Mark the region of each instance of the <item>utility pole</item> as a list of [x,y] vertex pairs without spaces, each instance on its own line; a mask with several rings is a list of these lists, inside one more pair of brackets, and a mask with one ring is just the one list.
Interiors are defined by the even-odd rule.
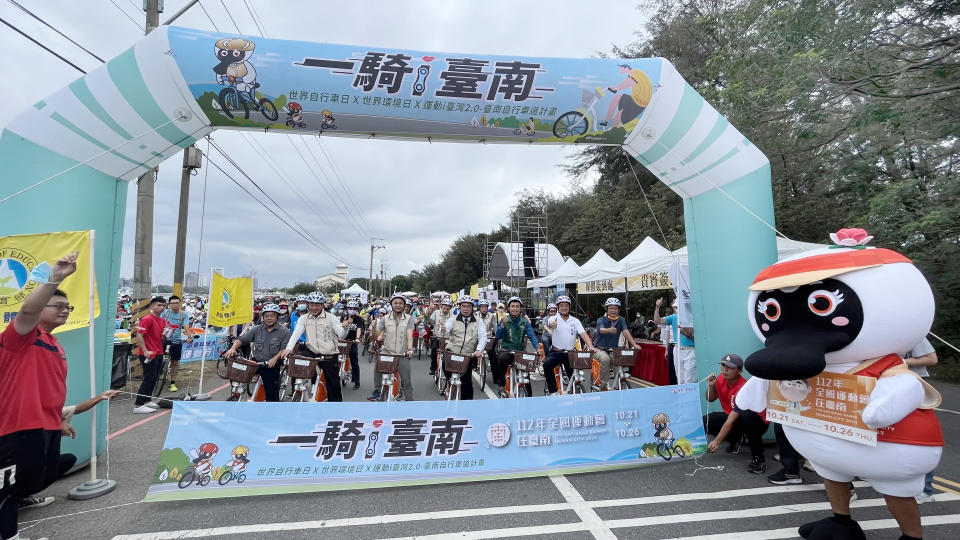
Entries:
[[202,164],[202,153],[196,146],[192,145],[184,149],[180,193],[180,197],[174,272],[172,294],[183,298],[183,284],[185,261],[185,254],[190,184],[190,178],[194,169],[199,168]]
[[372,294],[373,291],[372,286],[373,272],[373,262],[374,254],[375,250],[379,249],[383,249],[386,247],[382,245],[376,245],[376,241],[382,241],[382,239],[374,238],[371,237],[370,265],[369,269],[368,288]]
[[385,296],[385,281],[384,283],[385,277],[383,260],[381,258],[380,281],[380,295],[381,297]]
[[[134,313],[134,320],[139,319],[141,314],[145,309],[151,294],[153,227],[154,196],[156,177],[159,168],[156,167],[138,178],[137,187],[137,213],[136,217],[133,289],[135,302]],[[143,0],[146,14],[145,34],[148,34],[159,25],[159,14],[162,10],[162,0]]]

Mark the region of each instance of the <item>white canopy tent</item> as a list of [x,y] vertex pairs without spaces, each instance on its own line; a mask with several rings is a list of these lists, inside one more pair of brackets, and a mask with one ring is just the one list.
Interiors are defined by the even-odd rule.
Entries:
[[576,276],[576,282],[580,283],[594,281],[620,278],[624,277],[623,269],[621,264],[610,256],[601,248],[586,262],[579,269]]
[[620,264],[623,266],[624,276],[631,276],[643,273],[642,271],[636,271],[636,269],[644,267],[649,261],[658,259],[662,257],[669,257],[671,252],[667,249],[648,236],[628,255],[621,259]]
[[551,287],[558,284],[573,283],[577,282],[577,276],[580,266],[574,261],[572,257],[568,257],[560,267],[548,275],[538,279],[528,281],[527,287]]
[[348,288],[341,290],[341,296],[358,296],[362,293],[367,293],[367,291],[361,287],[356,283],[355,283]]

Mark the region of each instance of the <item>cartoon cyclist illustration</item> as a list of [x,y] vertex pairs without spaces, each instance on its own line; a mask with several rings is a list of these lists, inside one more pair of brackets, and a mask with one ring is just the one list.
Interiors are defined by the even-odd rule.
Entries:
[[208,475],[213,467],[212,462],[219,450],[216,444],[207,442],[200,445],[199,449],[191,449],[190,453],[197,475],[201,477]]
[[328,110],[323,110],[321,113],[324,118],[322,124],[322,129],[337,129],[336,123],[335,125],[336,120],[333,115],[332,111]]
[[287,116],[286,125],[290,127],[307,127],[302,115],[302,106],[296,102],[290,102],[287,106]]
[[245,467],[251,461],[248,457],[250,451],[248,447],[244,445],[239,445],[233,449],[232,454],[233,459],[227,465],[233,470],[235,474],[239,474],[245,471]]
[[215,43],[215,54],[220,63],[212,68],[218,84],[225,85],[224,78],[231,82],[236,82],[237,90],[243,92],[249,91],[257,87],[257,72],[249,60],[256,46],[253,42],[239,38],[224,38]]
[[658,413],[652,417],[652,422],[655,428],[655,432],[654,436],[657,441],[660,442],[669,444],[673,440],[673,436],[672,432],[669,428],[670,419],[665,413]]

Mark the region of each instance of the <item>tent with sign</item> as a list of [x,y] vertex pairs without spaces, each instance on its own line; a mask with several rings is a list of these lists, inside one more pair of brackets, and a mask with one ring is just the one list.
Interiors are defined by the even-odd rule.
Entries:
[[575,283],[580,266],[569,256],[561,266],[548,275],[538,279],[532,280],[527,282],[527,287],[551,287],[558,284]]
[[348,288],[341,291],[341,298],[352,296],[359,296],[363,293],[369,292],[361,287],[356,283],[355,283]]
[[579,268],[575,281],[578,285],[577,290],[578,294],[590,294],[623,293],[624,289],[623,279],[625,275],[623,271],[623,265],[608,255],[605,250],[601,249]]

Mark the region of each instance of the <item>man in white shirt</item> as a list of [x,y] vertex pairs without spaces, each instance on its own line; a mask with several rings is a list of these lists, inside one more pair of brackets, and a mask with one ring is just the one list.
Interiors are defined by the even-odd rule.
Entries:
[[571,301],[568,296],[562,295],[556,299],[558,314],[548,318],[546,323],[552,333],[552,342],[551,351],[546,353],[546,360],[544,364],[544,373],[549,396],[557,394],[556,382],[553,371],[556,366],[561,364],[568,377],[572,374],[568,359],[567,352],[575,349],[576,338],[579,336],[590,352],[596,352],[592,341],[586,332],[580,320],[570,314],[571,306]]
[[306,348],[301,350],[302,355],[318,358],[318,365],[323,371],[329,402],[342,402],[341,381],[339,375],[339,360],[338,339],[342,339],[346,336],[350,321],[346,320],[342,322],[335,316],[324,310],[325,296],[321,293],[315,292],[307,295],[306,300],[309,313],[298,318],[297,323],[288,342],[285,350],[281,352],[283,359],[291,354],[301,335],[306,335]]

